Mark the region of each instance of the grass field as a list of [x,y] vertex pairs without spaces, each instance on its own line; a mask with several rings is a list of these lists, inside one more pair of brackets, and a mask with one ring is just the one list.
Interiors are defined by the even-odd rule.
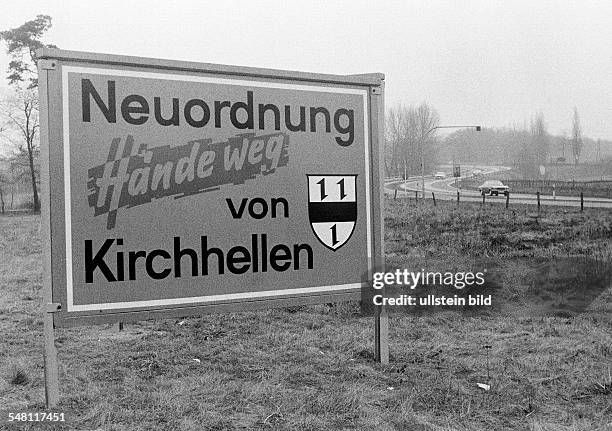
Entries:
[[[373,361],[373,322],[353,303],[206,316],[129,324],[120,332],[110,325],[57,330],[62,409],[72,423],[65,429],[140,430],[449,430],[612,430],[612,211],[590,209],[579,211],[547,208],[540,217],[525,206],[508,211],[499,206],[461,205],[442,201],[435,209],[428,200],[415,203],[386,200],[386,247],[389,269],[464,271],[488,269],[484,289],[494,296],[495,305],[489,310],[432,308],[413,314],[393,308],[390,318],[390,366],[381,366]],[[0,217],[0,411],[41,411],[44,407],[41,301],[42,270],[38,215]],[[477,382],[490,385],[488,392],[477,386]]]

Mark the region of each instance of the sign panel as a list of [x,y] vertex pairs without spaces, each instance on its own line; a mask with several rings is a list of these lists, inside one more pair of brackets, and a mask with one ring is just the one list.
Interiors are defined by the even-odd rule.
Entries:
[[46,96],[42,98],[49,136],[45,153],[48,158],[49,206],[53,302],[62,304],[56,320],[63,325],[147,317],[151,313],[175,315],[225,309],[240,310],[245,303],[261,307],[357,298],[375,262],[378,237],[375,223],[380,223],[378,136],[372,135],[372,122],[377,120],[381,101],[372,104],[372,89],[381,90],[381,76],[336,77],[248,69],[217,66],[117,57],[60,51],[45,50],[41,60],[54,66],[42,67]]

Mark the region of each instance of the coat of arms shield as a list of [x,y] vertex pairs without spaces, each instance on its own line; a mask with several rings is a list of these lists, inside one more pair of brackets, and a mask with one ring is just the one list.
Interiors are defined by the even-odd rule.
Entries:
[[308,200],[309,220],[313,231],[318,240],[329,249],[335,251],[348,242],[354,230],[357,218],[356,175],[349,174],[347,175],[307,175],[308,181]]

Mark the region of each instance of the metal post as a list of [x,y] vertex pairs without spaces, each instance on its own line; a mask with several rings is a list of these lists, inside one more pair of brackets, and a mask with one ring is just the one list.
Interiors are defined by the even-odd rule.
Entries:
[[540,205],[541,207],[540,198],[540,191],[537,191],[537,203],[538,211],[540,211]]
[[452,174],[454,178],[455,176],[456,165],[455,156],[455,147],[453,144],[452,149]]
[[[378,153],[372,152],[378,156],[374,158],[374,164],[373,175],[378,175],[381,185],[383,181],[383,171],[380,167],[384,158],[384,80],[378,88],[372,87],[370,94],[371,118],[376,118],[377,121],[372,121],[372,126],[371,131],[373,136],[372,141],[378,143]],[[389,365],[389,326],[387,310],[385,306],[377,306],[375,313],[375,359],[383,365]],[[374,257],[374,268],[370,268],[370,274],[376,267],[380,271],[385,269],[384,236],[384,217],[382,205],[374,210],[374,226],[378,226],[374,231],[373,251]],[[384,202],[381,198],[381,203]]]
[[581,212],[583,212],[584,208],[584,196],[582,190],[580,193],[580,200]]
[[55,344],[54,319],[54,313],[60,310],[61,305],[53,302],[51,270],[52,261],[51,240],[51,207],[49,184],[49,159],[50,155],[49,144],[49,105],[48,82],[50,71],[57,69],[54,61],[38,60],[38,89],[40,112],[40,151],[41,171],[40,175],[41,181],[41,234],[43,254],[43,327],[44,342],[43,357],[44,366],[45,398],[47,409],[55,408],[59,402],[59,375],[57,355]]
[[460,193],[458,189],[457,191],[457,204],[459,204],[460,200]]
[[404,191],[407,195],[407,170],[406,161],[404,158]]
[[424,176],[424,163],[423,146],[423,142],[421,142],[421,155],[420,153],[421,159],[421,178],[422,190],[422,194],[423,200],[425,197]]
[[43,317],[44,333],[44,367],[45,389],[45,397],[47,409],[55,408],[59,402],[59,377],[57,355],[57,351],[55,345],[55,338],[53,317],[54,309],[52,309],[58,305],[54,304],[48,304]]
[[375,318],[375,360],[383,365],[389,365],[389,346],[388,339],[389,335],[388,318],[388,313],[385,305],[376,307]]
[[486,204],[485,203],[485,195],[486,197],[485,193],[482,193],[482,205]]
[[432,192],[433,203],[435,207],[436,205],[436,203],[435,194],[436,193]]
[[510,192],[507,192],[506,197],[506,209],[508,209],[509,205],[510,196]]

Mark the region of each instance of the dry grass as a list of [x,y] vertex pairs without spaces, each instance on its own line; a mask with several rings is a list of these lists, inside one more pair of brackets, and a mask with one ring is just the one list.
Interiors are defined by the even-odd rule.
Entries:
[[[582,213],[551,210],[536,220],[526,208],[507,212],[500,208],[466,205],[456,209],[453,204],[408,206],[401,202],[387,201],[386,243],[391,267],[441,270],[490,268],[487,284],[499,302],[494,311],[429,310],[419,316],[397,311],[390,316],[391,365],[383,367],[373,361],[373,321],[361,315],[355,303],[197,317],[130,324],[120,333],[112,325],[57,330],[62,395],[60,408],[72,417],[72,428],[115,430],[230,430],[234,429],[325,430],[608,430],[612,425],[612,403],[610,369],[612,365],[612,324],[609,285],[611,212],[591,209]],[[37,411],[43,409],[42,328],[39,310],[42,271],[38,216],[0,217],[0,377],[0,398],[5,409]],[[586,299],[570,301],[568,291],[586,288]],[[561,295],[571,307],[555,308],[550,305]],[[12,380],[20,373],[27,379],[19,385]],[[477,383],[490,384],[489,392],[477,387]],[[585,277],[578,268],[595,275]]]

